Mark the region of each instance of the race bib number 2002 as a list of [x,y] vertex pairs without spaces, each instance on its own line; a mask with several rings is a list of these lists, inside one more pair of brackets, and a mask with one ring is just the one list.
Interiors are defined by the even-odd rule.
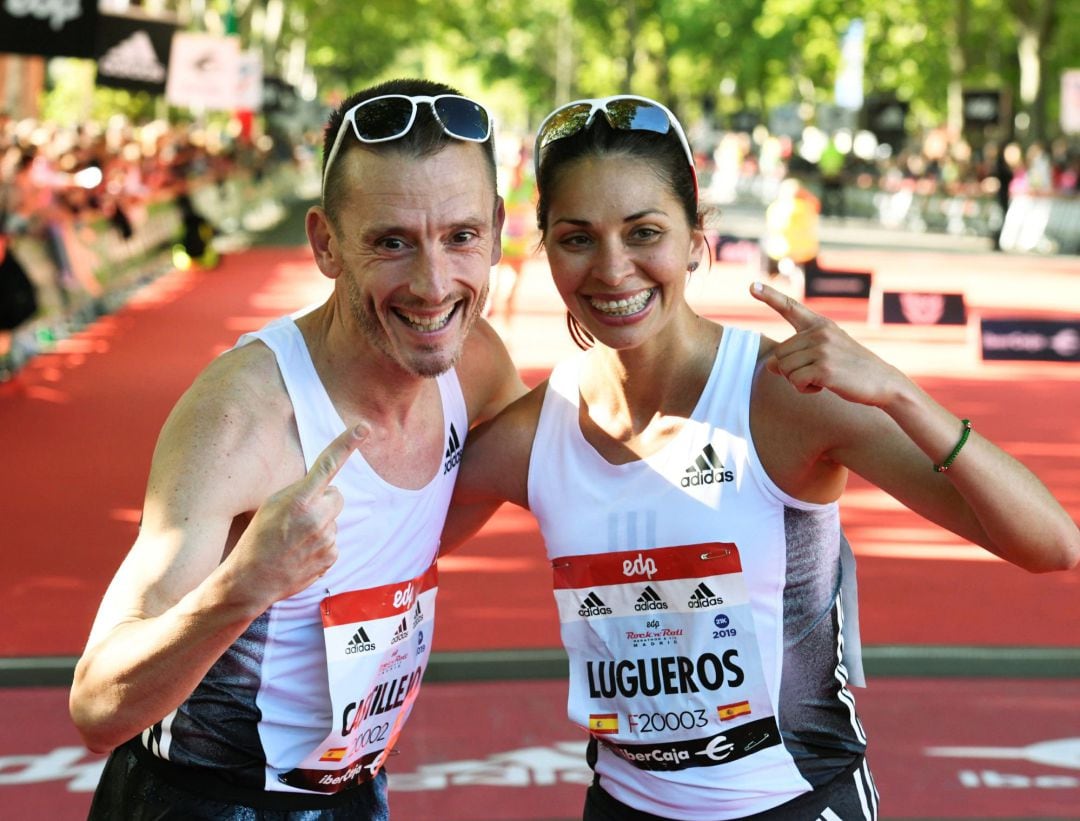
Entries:
[[724,542],[613,553],[560,557],[553,562],[555,595],[560,615],[562,636],[570,659],[569,717],[620,757],[642,770],[666,771],[715,766],[735,761],[781,743],[764,676],[737,546]]
[[326,739],[296,768],[278,777],[284,784],[308,790],[332,794],[374,778],[383,765],[405,723],[417,696],[430,653],[438,572],[434,563],[425,573],[413,579],[376,588],[341,593],[322,600],[322,613],[330,695],[335,723]]

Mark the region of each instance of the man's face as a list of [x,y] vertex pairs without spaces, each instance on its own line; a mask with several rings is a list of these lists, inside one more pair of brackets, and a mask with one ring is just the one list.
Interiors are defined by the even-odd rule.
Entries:
[[392,152],[349,151],[342,164],[343,195],[330,245],[336,244],[339,285],[345,289],[352,318],[370,345],[412,375],[431,377],[446,371],[458,360],[468,331],[481,312],[486,298],[490,269],[499,257],[502,212],[481,147],[474,144],[451,143],[434,155],[418,157]]

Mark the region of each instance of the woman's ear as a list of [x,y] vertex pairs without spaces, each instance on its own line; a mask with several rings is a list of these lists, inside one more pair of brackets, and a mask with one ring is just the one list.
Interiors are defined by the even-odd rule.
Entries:
[[505,204],[502,196],[497,196],[495,208],[493,215],[493,241],[491,259],[491,265],[494,266],[500,261],[502,254],[502,246],[501,242],[503,225],[505,221]]

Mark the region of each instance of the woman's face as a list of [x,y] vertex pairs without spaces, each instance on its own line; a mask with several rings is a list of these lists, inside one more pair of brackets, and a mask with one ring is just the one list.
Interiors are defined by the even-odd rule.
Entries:
[[657,335],[686,305],[684,295],[688,264],[699,259],[705,245],[701,230],[688,224],[682,204],[645,160],[616,155],[583,158],[563,167],[552,189],[544,242],[555,285],[571,313],[600,343],[615,349],[631,348]]

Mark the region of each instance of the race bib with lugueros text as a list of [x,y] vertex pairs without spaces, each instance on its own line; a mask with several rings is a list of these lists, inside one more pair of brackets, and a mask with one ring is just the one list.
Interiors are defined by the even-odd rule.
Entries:
[[570,659],[569,717],[614,753],[639,769],[654,771],[688,770],[730,763],[778,745],[781,740],[766,684],[737,546],[729,543],[711,543],[610,553],[561,557],[553,560],[554,590],[560,616],[562,637]]

